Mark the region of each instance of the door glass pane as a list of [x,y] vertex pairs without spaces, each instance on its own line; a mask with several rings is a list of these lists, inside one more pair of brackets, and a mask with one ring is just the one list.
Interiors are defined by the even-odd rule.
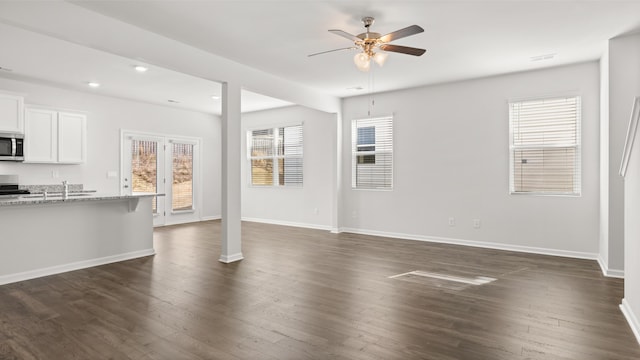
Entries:
[[172,211],[193,210],[193,152],[194,144],[188,144],[172,143],[172,148],[172,175],[173,180],[172,187]]
[[[132,178],[132,193],[157,193],[157,142],[155,141],[133,139],[131,147],[132,151],[131,165],[132,171],[131,180]],[[153,214],[157,213],[157,206],[156,197],[153,200]]]

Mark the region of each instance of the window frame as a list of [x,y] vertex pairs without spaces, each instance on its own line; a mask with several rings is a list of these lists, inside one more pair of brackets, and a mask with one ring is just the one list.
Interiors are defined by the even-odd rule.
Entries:
[[[351,185],[351,190],[364,191],[393,191],[395,179],[394,165],[395,161],[394,152],[394,116],[392,114],[383,116],[357,118],[351,120],[351,170],[352,174]],[[385,172],[388,172],[389,182],[387,186],[368,187],[366,186],[358,186],[358,166],[363,165],[378,165],[377,155],[389,155],[390,165],[378,164],[385,167]],[[385,121],[388,120],[389,134],[386,141],[384,135],[381,140],[376,129],[374,134],[375,144],[358,144],[359,137],[358,130],[360,128],[382,126],[382,124],[376,125],[375,122]],[[365,162],[359,163],[358,158],[372,155],[376,157],[374,162],[370,163]],[[365,150],[359,151],[358,147],[370,147],[373,146],[375,150]],[[362,126],[358,126],[358,122],[363,122]]]
[[[258,188],[302,188],[304,185],[304,122],[299,122],[295,123],[291,123],[275,125],[258,126],[246,130],[246,152],[248,168],[248,186]],[[300,155],[286,155],[284,149],[280,155],[278,149],[282,145],[279,134],[281,129],[289,128],[290,127],[300,127]],[[288,184],[285,183],[281,185],[279,177],[280,159],[284,160],[288,158],[291,159],[295,158],[300,160],[300,183]],[[270,155],[252,156],[253,132],[258,131],[267,131],[270,130],[273,137],[273,144]],[[253,179],[253,171],[252,160],[271,160],[272,164],[272,171],[271,169],[272,180],[272,184],[254,184]],[[286,179],[286,175],[283,172],[283,175]]]
[[[516,99],[509,100],[507,108],[508,112],[509,150],[509,194],[519,196],[541,196],[564,197],[580,197],[582,194],[582,118],[582,97],[578,94],[560,94],[540,97]],[[576,112],[575,135],[575,143],[570,145],[540,145],[518,146],[514,145],[514,122],[512,118],[512,104],[540,101],[549,101],[563,99],[572,99],[573,97],[577,100]],[[558,191],[516,191],[514,186],[515,178],[515,166],[514,161],[516,150],[522,150],[568,149],[573,148],[575,152],[573,171],[574,175],[573,180],[572,192]]]

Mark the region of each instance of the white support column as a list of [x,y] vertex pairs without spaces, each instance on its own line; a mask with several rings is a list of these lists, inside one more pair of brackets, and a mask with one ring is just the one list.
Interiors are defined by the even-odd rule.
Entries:
[[332,144],[334,159],[334,164],[333,205],[332,203],[333,208],[331,230],[332,233],[340,233],[342,230],[342,216],[343,202],[342,198],[343,190],[343,171],[342,167],[343,161],[343,145],[342,140],[343,132],[342,113],[335,113],[335,143]]
[[226,263],[238,261],[243,259],[241,248],[241,148],[241,89],[237,83],[222,83],[222,137],[222,202],[221,207],[222,219],[221,254],[219,261]]

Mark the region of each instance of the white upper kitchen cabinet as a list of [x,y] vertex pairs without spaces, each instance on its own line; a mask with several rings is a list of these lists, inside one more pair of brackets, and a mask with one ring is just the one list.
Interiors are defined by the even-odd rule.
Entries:
[[25,113],[25,163],[44,163],[75,164],[84,163],[86,159],[86,115],[81,113],[65,112],[36,107],[27,106]]
[[24,102],[23,97],[4,93],[0,93],[0,133],[24,133],[24,119],[23,115],[24,109]]
[[25,157],[25,162],[44,163],[56,163],[58,160],[58,115],[57,111],[35,108],[26,108],[26,123],[24,147]]
[[86,159],[86,115],[77,113],[59,112],[58,115],[58,163],[83,163]]

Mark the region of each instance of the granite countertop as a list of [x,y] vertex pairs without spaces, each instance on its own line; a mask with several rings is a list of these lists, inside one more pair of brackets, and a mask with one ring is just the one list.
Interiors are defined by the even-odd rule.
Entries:
[[0,206],[25,205],[74,202],[89,201],[111,200],[126,199],[135,199],[147,197],[164,196],[164,194],[157,194],[151,193],[147,194],[125,195],[102,194],[94,191],[84,191],[80,192],[70,192],[67,198],[63,199],[60,193],[48,193],[46,200],[42,194],[36,194],[13,196],[0,196]]

